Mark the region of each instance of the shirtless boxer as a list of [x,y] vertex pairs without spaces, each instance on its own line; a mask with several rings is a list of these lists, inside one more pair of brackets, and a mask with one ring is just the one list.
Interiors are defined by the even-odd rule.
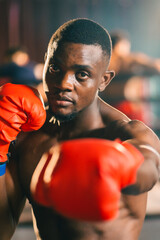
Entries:
[[[30,116],[23,104],[26,97],[32,114],[34,112],[32,106],[35,99],[35,93],[31,91],[31,97],[25,96],[22,86],[17,86],[19,92],[11,97],[3,97],[11,93],[10,87],[16,86],[5,86],[1,89],[1,109],[8,105],[7,117],[11,110],[11,105],[17,108],[16,114],[20,113],[18,126],[12,125],[4,113],[0,115],[3,123],[1,127],[1,131],[9,126],[9,130],[2,134],[3,142],[6,147],[1,150],[0,188],[1,192],[0,205],[0,235],[2,240],[10,239],[14,231],[27,197],[32,207],[39,233],[36,239],[51,240],[97,240],[138,240],[146,212],[147,192],[152,188],[159,178],[159,161],[160,145],[159,140],[152,130],[139,121],[132,121],[125,115],[101,100],[98,96],[98,92],[104,90],[114,76],[114,72],[108,70],[111,53],[111,42],[107,31],[95,22],[85,19],[77,19],[64,24],[56,31],[49,42],[45,63],[43,79],[44,87],[48,100],[49,106],[45,123],[43,126],[45,116],[42,106],[39,101],[35,117]],[[9,162],[5,164],[8,145],[8,139],[13,140],[12,127],[15,131],[16,144],[11,144],[9,150],[11,154]],[[37,116],[42,119],[36,127],[41,129],[31,128],[37,120]],[[96,155],[94,159],[95,166],[92,170],[92,157]],[[20,132],[21,128],[24,131],[36,130],[29,133]],[[77,202],[70,204],[69,200],[74,198]],[[15,102],[19,93],[21,102]],[[87,188],[83,189],[83,184],[88,184]],[[85,201],[89,201],[87,206]],[[82,207],[85,206],[86,212]]]

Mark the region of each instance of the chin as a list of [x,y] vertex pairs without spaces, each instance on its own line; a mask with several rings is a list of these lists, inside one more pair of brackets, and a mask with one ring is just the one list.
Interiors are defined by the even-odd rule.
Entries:
[[66,114],[66,115],[58,113],[54,113],[53,111],[49,109],[51,115],[55,117],[57,121],[58,120],[61,122],[67,122],[72,120],[75,119],[76,115],[77,117],[77,112],[73,112],[69,114]]
[[74,113],[66,115],[54,114],[55,118],[61,122],[67,122],[73,120],[76,116],[77,114],[76,113],[72,114]]

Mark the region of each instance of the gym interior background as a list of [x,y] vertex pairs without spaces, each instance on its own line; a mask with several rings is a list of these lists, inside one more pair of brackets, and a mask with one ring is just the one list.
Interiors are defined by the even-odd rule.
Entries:
[[[128,32],[131,40],[131,50],[134,52],[142,52],[153,58],[160,58],[160,1],[158,0],[101,0],[18,0],[0,0],[0,65],[3,61],[4,52],[11,47],[19,46],[23,46],[27,49],[31,59],[36,62],[43,63],[44,59],[44,54],[47,48],[48,42],[52,34],[61,24],[70,19],[80,17],[89,18],[98,22],[108,29],[109,32],[116,29],[122,29]],[[153,190],[149,194],[149,198],[146,218],[140,239],[141,240],[147,240],[151,239],[156,240],[160,239],[160,187],[158,183]],[[160,99],[160,93],[159,86],[160,76],[155,76],[148,81],[152,81],[152,90],[145,100],[149,103],[154,115],[154,123],[152,123],[152,129],[160,136],[160,111],[159,107]],[[32,227],[30,208],[27,206],[23,214],[19,225],[12,240],[24,239],[35,239]]]

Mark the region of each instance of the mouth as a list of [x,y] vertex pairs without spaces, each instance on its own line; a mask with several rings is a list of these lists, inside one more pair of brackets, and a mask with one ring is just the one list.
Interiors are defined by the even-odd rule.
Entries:
[[73,99],[65,95],[61,95],[60,94],[56,95],[51,95],[50,94],[49,99],[52,103],[53,104],[60,107],[66,107],[72,104],[74,104],[74,103]]

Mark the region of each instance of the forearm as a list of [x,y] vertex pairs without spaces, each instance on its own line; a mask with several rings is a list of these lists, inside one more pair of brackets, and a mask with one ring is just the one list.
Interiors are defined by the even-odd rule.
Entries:
[[10,206],[7,191],[6,180],[6,176],[4,175],[2,176],[0,176],[0,190],[1,194],[0,201],[0,235],[2,240],[9,240],[13,234],[15,230],[16,226],[15,220],[14,220],[12,212]]
[[152,189],[152,188],[156,183],[159,179],[160,175],[160,156],[158,152],[152,147],[148,145],[144,144],[140,144],[138,147],[139,151],[143,154],[144,158],[144,162],[143,163],[138,170],[137,175],[137,179],[135,184],[131,185],[121,191],[126,194],[136,195],[141,193],[146,192]]
[[136,75],[142,75],[146,76],[147,74],[147,76],[158,75],[160,74],[160,70],[157,66],[157,65],[152,62],[153,63],[148,64],[142,63],[133,63],[131,67],[131,72]]
[[[23,192],[20,187],[18,177],[17,170],[17,166],[14,161],[10,161],[10,163],[8,163],[6,168],[6,172],[0,171],[0,223],[0,239],[3,240],[10,240],[15,230],[19,220],[19,218],[25,204],[25,199],[26,199]],[[14,174],[14,179],[13,177]]]

